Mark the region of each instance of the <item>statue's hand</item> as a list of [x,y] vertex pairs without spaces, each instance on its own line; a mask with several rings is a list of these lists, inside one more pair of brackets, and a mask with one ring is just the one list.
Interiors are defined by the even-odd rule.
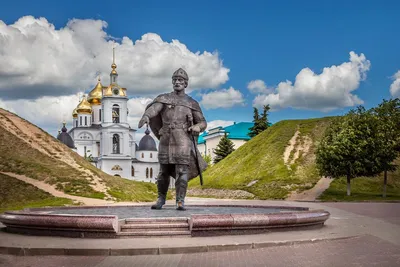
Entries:
[[190,127],[189,126],[188,131],[189,131],[194,135],[198,135],[200,132],[201,131],[199,126],[198,125],[194,125]]
[[147,116],[143,116],[139,122],[138,127],[139,128],[140,128],[145,124],[149,125],[149,121],[150,122],[148,117]]

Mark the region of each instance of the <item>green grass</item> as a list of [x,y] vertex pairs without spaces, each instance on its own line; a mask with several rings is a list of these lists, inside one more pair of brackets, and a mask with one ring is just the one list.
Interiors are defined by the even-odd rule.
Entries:
[[[50,156],[32,147],[20,138],[26,139],[29,143],[36,143],[29,136],[22,131],[18,131],[18,137],[6,130],[2,124],[0,124],[0,171],[25,175],[31,178],[55,185],[57,189],[67,194],[92,198],[104,199],[106,195],[93,189],[90,184],[91,179],[84,170],[89,170],[95,175],[99,177],[104,183],[110,189],[108,193],[119,201],[155,201],[157,194],[156,186],[153,184],[128,180],[119,177],[111,176],[98,169],[79,155],[60,143],[58,140],[42,130],[40,134],[36,133],[36,137],[40,137],[50,147],[43,147],[50,155]],[[60,159],[68,154],[80,166],[78,169],[72,167]],[[6,116],[0,115],[0,119],[12,124],[12,121]],[[25,120],[21,118],[26,123],[30,123]],[[60,153],[58,156],[55,152]]]
[[31,185],[9,176],[0,173],[0,213],[10,210],[20,210],[26,208],[40,207],[49,206],[57,206],[72,205],[73,201],[69,199],[64,198],[60,198],[54,197],[48,193],[41,190]]
[[319,199],[323,201],[364,201],[368,200],[377,201],[400,200],[400,168],[394,172],[388,172],[387,195],[384,199],[382,196],[383,188],[383,174],[377,177],[359,177],[351,180],[351,196],[347,196],[346,193],[347,183],[344,177],[336,179],[332,182],[329,188],[321,195]]
[[[220,162],[207,169],[204,173],[204,188],[229,189],[234,190],[238,189],[247,191],[253,194],[260,199],[283,199],[287,196],[289,192],[295,189],[304,190],[312,186],[305,186],[306,183],[313,185],[319,180],[318,173],[315,166],[315,158],[314,153],[316,143],[321,139],[322,135],[331,119],[329,118],[322,118],[320,119],[296,120],[280,121],[246,143]],[[313,140],[309,153],[305,154],[301,154],[300,158],[288,169],[284,162],[283,157],[285,149],[297,129],[300,133],[298,142],[304,142],[305,135]],[[200,188],[199,184],[198,177],[189,182],[191,187]],[[259,181],[248,188],[247,186],[250,182],[255,180]],[[293,187],[289,189],[285,188],[289,185]]]

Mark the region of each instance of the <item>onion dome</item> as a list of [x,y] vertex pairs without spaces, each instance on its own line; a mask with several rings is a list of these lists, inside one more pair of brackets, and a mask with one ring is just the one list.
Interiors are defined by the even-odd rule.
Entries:
[[62,127],[61,132],[57,137],[57,139],[70,148],[75,148],[73,139],[71,137],[67,132],[67,128],[65,126],[65,121],[63,124],[63,129]]
[[87,100],[85,95],[82,100],[78,105],[76,109],[78,114],[90,114],[92,113],[92,109],[91,105]]
[[100,78],[98,78],[98,82],[96,85],[88,95],[88,99],[87,99],[90,104],[98,105],[101,104],[102,94],[102,89],[103,87],[100,81]]
[[147,128],[145,132],[146,135],[141,139],[139,143],[139,147],[138,151],[144,151],[142,150],[149,151],[157,151],[156,143],[152,137],[150,136],[150,132]]
[[75,108],[72,113],[72,117],[75,118],[79,117],[78,116],[77,108]]

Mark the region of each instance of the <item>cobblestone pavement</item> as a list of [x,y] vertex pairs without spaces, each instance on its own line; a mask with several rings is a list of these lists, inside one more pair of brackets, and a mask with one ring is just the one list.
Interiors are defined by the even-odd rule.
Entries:
[[346,266],[369,267],[367,266],[391,267],[400,266],[400,247],[388,242],[373,236],[363,236],[349,239],[327,241],[285,246],[279,246],[256,249],[202,253],[186,254],[154,255],[132,256],[89,256],[28,256],[22,257],[6,255],[0,255],[0,266],[9,267],[40,267],[55,266],[60,267],[65,266],[84,267],[106,267],[110,266],[117,267],[133,266],[148,267],[156,266],[161,267],[167,266],[174,267],[183,267],[188,266],[193,267],[202,266],[206,267],[221,266],[238,266],[242,267],[251,266],[305,266],[309,267],[320,266],[336,267]]

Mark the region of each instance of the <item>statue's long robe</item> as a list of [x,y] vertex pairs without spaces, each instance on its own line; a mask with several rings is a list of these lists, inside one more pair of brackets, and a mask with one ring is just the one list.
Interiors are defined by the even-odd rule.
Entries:
[[189,165],[189,180],[199,175],[198,169],[196,161],[198,161],[201,171],[204,171],[207,165],[197,148],[197,140],[198,136],[194,136],[187,130],[190,126],[195,125],[199,126],[201,131],[206,130],[207,124],[198,102],[187,95],[179,96],[173,92],[160,95],[153,100],[146,108],[144,115],[149,117],[151,130],[160,141],[159,146],[158,158],[160,164],[184,164]]

